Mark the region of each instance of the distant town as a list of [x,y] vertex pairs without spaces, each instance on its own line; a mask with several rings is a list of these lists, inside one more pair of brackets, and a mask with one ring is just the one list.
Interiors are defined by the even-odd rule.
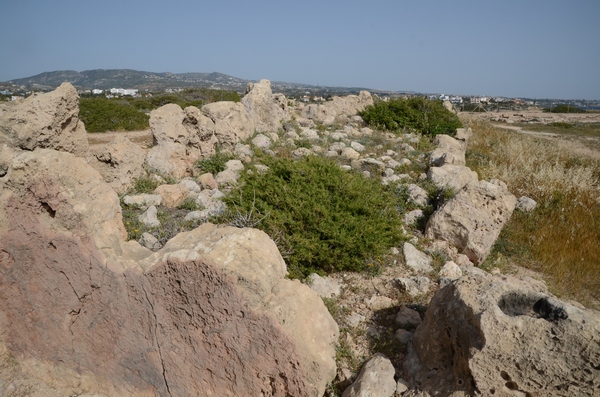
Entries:
[[[131,97],[145,97],[165,93],[172,93],[192,88],[209,88],[235,91],[243,95],[249,81],[219,73],[154,73],[125,69],[109,70],[97,69],[82,72],[66,71],[46,72],[32,77],[14,80],[0,84],[0,101],[10,101],[22,99],[36,92],[45,92],[53,90],[64,81],[69,81],[76,87],[81,96],[104,96],[108,98]],[[431,99],[439,99],[453,103],[458,110],[480,112],[553,108],[556,104],[585,110],[600,111],[600,100],[573,100],[530,98],[515,98],[479,95],[461,95],[438,93],[426,93],[387,91],[356,87],[331,87],[271,81],[272,90],[286,95],[287,97],[306,102],[326,101],[333,96],[356,94],[363,88],[382,99],[417,96],[427,96]]]

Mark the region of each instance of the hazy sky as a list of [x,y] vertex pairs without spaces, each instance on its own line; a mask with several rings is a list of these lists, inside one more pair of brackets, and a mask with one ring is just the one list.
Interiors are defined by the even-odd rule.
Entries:
[[0,81],[32,76],[46,71],[126,68],[154,72],[219,72],[251,80],[261,79],[331,86],[347,86],[429,93],[541,98],[600,99],[600,0],[519,0],[361,1],[343,0],[264,1],[102,0],[0,0]]

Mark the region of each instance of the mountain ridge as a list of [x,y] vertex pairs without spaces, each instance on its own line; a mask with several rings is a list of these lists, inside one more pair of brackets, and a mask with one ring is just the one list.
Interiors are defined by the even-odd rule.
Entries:
[[[129,69],[91,69],[79,72],[74,70],[61,70],[41,73],[33,76],[10,80],[6,83],[41,89],[54,89],[64,82],[69,82],[79,89],[100,89],[121,88],[136,89],[144,91],[155,91],[169,89],[203,87],[217,89],[226,89],[241,92],[245,91],[248,83],[258,81],[239,78],[218,72],[203,73],[199,72],[174,73],[170,72],[152,72]],[[307,84],[272,81],[271,85],[274,90],[280,92],[292,92],[300,90],[306,90],[312,93],[316,91],[333,91],[337,94],[352,94],[366,89],[372,92],[394,92],[355,87],[334,87],[316,86]]]

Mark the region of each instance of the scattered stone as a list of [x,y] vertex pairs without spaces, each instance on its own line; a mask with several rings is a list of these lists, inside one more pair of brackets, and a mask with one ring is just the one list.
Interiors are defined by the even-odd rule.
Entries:
[[431,280],[429,278],[422,276],[414,276],[409,278],[398,278],[394,279],[394,282],[399,289],[407,293],[413,297],[425,294],[429,292],[431,284]]
[[292,155],[297,158],[299,158],[304,157],[309,155],[313,155],[313,153],[310,149],[306,148],[299,148],[292,151]]
[[363,316],[357,313],[352,313],[352,314],[346,317],[346,323],[352,327],[356,327],[366,320],[365,316]]
[[433,259],[426,254],[420,251],[416,248],[410,243],[406,242],[403,246],[403,251],[405,259],[406,265],[414,271],[417,272],[422,272],[426,273],[432,271],[433,267],[431,265]]
[[149,249],[154,251],[159,250],[162,246],[156,237],[149,233],[146,232],[142,234],[142,235],[138,242],[139,242],[139,244]]
[[153,194],[162,196],[162,205],[169,208],[176,208],[188,197],[189,191],[185,185],[181,184],[175,184],[171,185],[163,185],[159,186],[154,190]]
[[201,186],[205,189],[218,189],[218,184],[211,173],[207,173],[200,175],[199,180]]
[[409,184],[408,189],[409,199],[415,204],[422,207],[426,206],[428,203],[428,193],[424,189],[419,186],[415,184]]
[[157,217],[157,210],[156,206],[152,205],[145,212],[138,216],[139,221],[146,225],[146,226],[153,227],[159,227],[161,223],[160,222]]
[[358,152],[362,152],[365,150],[365,146],[355,141],[353,141],[350,143],[350,147]]
[[440,287],[443,287],[455,280],[462,277],[462,271],[460,267],[456,263],[452,261],[447,261],[439,272],[440,280]]
[[320,139],[318,132],[312,129],[306,128],[300,132],[300,136],[307,139],[312,140],[316,140]]
[[359,373],[356,380],[343,392],[342,397],[390,397],[395,393],[396,387],[396,381],[394,380],[395,370],[390,360],[381,354],[377,354],[365,364]]
[[191,196],[191,193],[199,193],[202,189],[200,185],[196,182],[190,178],[184,178],[178,183],[188,190],[188,197]]
[[403,379],[401,378],[400,377],[397,381],[396,386],[396,392],[395,396],[400,396],[407,391],[409,387],[409,383]]
[[150,206],[158,206],[162,204],[162,196],[155,194],[140,194],[138,195],[126,195],[123,199],[123,203],[128,206],[134,206],[140,208],[146,208]]
[[402,328],[415,328],[421,324],[422,320],[420,315],[417,311],[410,308],[406,306],[402,306],[396,316],[395,320],[397,325]]
[[256,130],[263,132],[277,132],[281,125],[281,121],[290,119],[287,113],[287,101],[283,94],[273,94],[271,88],[271,84],[269,80],[263,79],[255,83],[248,83],[245,96],[241,100],[253,122]]
[[317,293],[320,297],[325,298],[330,298],[335,297],[339,295],[341,291],[341,287],[339,283],[333,279],[329,277],[322,277],[315,273],[313,273],[307,278],[307,283],[311,289]]
[[350,160],[356,160],[360,158],[360,153],[358,152],[354,149],[350,147],[346,147],[342,149],[341,154],[342,158],[344,158]]
[[398,329],[395,334],[395,336],[396,340],[397,340],[403,344],[407,345],[412,339],[413,337],[413,333],[407,330],[403,329]]
[[516,209],[517,209],[524,212],[530,212],[534,210],[537,206],[537,202],[534,200],[528,197],[523,196],[518,199],[517,200],[516,205]]
[[367,305],[371,310],[376,311],[389,308],[395,304],[393,300],[386,296],[374,295],[365,301]]
[[271,144],[271,139],[266,136],[263,134],[258,134],[251,141],[253,145],[259,148],[264,149],[270,148]]

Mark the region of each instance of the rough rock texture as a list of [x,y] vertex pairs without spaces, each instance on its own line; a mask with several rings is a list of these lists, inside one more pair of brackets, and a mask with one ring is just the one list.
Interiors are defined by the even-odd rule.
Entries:
[[282,126],[281,122],[289,118],[286,111],[287,105],[287,101],[278,96],[276,98],[272,93],[270,81],[264,79],[256,83],[249,83],[247,87],[246,94],[241,101],[254,123],[256,130],[262,132],[277,132]]
[[403,246],[403,252],[405,259],[406,265],[410,268],[416,272],[429,272],[433,270],[433,268],[431,265],[433,261],[431,257],[424,253],[420,251],[410,243],[405,242]]
[[215,124],[215,134],[220,145],[230,148],[234,148],[236,143],[245,140],[254,134],[255,130],[255,125],[253,120],[242,103],[223,101],[204,105],[201,109],[202,113],[211,119]]
[[4,104],[0,108],[0,144],[5,143],[12,147],[28,150],[32,150],[36,148],[49,148],[72,153],[78,156],[85,156],[88,149],[88,143],[84,124],[78,119],[79,109],[79,97],[74,87],[69,83],[64,83],[55,90],[46,94],[36,93],[22,101]]
[[133,186],[135,180],[146,174],[143,168],[145,161],[146,151],[125,137],[117,136],[112,142],[90,150],[90,153],[87,158],[89,164],[99,172],[107,183],[118,193],[124,193]]
[[445,164],[449,164],[461,166],[466,166],[465,155],[466,146],[465,143],[447,135],[441,134],[435,136],[434,143],[437,147],[437,148],[433,150],[429,157],[429,161],[430,165],[441,166]]
[[171,208],[175,208],[182,204],[189,194],[189,190],[184,184],[178,183],[180,184],[165,185],[161,185],[156,188],[153,193],[155,195],[160,195],[162,198],[162,204],[167,207]]
[[322,104],[311,104],[306,106],[302,111],[302,117],[326,124],[330,124],[334,123],[336,117],[346,117],[355,115],[357,112],[361,111],[367,106],[373,104],[373,99],[370,93],[366,91],[360,91],[359,95],[350,95],[343,97],[333,97],[331,101],[326,102]]
[[395,370],[390,360],[381,354],[378,354],[366,363],[361,370],[354,383],[347,388],[342,395],[342,397],[388,397],[393,395],[396,390],[396,382],[394,379]]
[[548,293],[542,283],[510,277],[478,276],[466,276],[438,291],[431,302],[422,325],[417,328],[404,368],[410,376],[411,386],[435,395],[447,395],[460,390],[467,395],[526,396],[597,396],[600,389],[600,319],[597,313],[580,309],[558,300]]
[[208,395],[320,396],[335,374],[334,345],[338,335],[337,326],[318,296],[302,284],[285,279],[286,266],[273,243],[264,232],[206,224],[190,232],[179,234],[155,254],[135,242],[126,242],[118,197],[95,170],[73,155],[45,149],[22,153],[11,161],[7,174],[0,179],[0,340],[31,377],[40,378],[36,387],[76,387],[86,393],[103,393],[108,395],[153,396]]
[[232,148],[240,141],[250,137],[254,132],[254,123],[242,104],[228,101],[223,101],[205,105],[200,109],[192,106],[182,109],[177,104],[168,104],[152,111],[150,115],[150,125],[154,139],[155,145],[148,154],[147,162],[150,169],[163,174],[180,178],[190,173],[194,162],[202,157],[212,155],[217,145]]
[[443,240],[448,242],[457,247],[460,252],[468,256],[473,263],[480,264],[485,260],[504,225],[511,216],[516,204],[516,197],[510,193],[503,182],[496,180],[490,182],[484,181],[468,184],[453,198],[447,202],[431,216],[427,224],[425,236],[429,238]]
[[449,164],[445,164],[440,167],[430,167],[427,173],[427,178],[431,180],[436,186],[443,189],[449,187],[456,190],[459,190],[467,184],[471,182],[477,182],[478,178],[477,173],[468,167],[464,166]]

